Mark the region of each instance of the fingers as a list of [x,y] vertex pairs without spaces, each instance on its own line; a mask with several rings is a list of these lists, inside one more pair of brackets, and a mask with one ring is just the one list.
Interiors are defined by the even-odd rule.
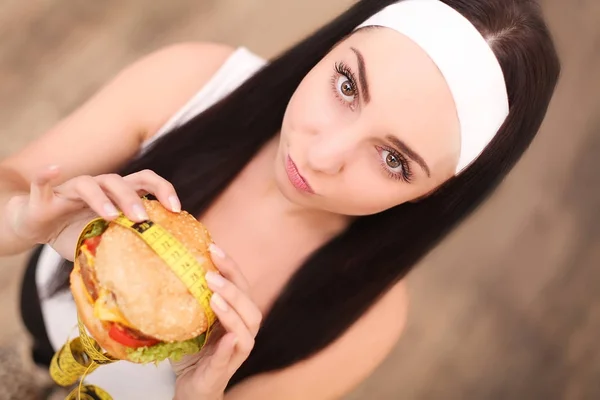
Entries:
[[172,184],[157,174],[150,170],[145,170],[129,175],[123,178],[127,182],[137,191],[146,191],[154,194],[159,201],[168,209],[177,213],[181,211],[181,203]]
[[96,180],[90,176],[80,176],[68,182],[68,188],[60,188],[59,193],[65,192],[66,193],[73,191],[77,198],[81,199],[84,202],[95,212],[103,218],[107,220],[111,220],[117,217],[119,213],[117,209],[109,197],[104,192]]
[[234,352],[237,340],[234,334],[229,333],[222,337],[218,345],[216,350],[211,358],[211,368],[217,371],[226,371],[227,367],[228,367]]
[[57,166],[48,166],[41,171],[33,180],[30,186],[30,199],[31,205],[35,207],[50,201],[53,195],[53,188],[51,184],[59,175],[59,170]]
[[218,247],[213,242],[209,247],[211,254],[211,259],[221,274],[244,292],[249,294],[249,283],[235,262]]
[[237,369],[249,356],[254,346],[256,333],[257,329],[252,329],[248,328],[240,315],[232,306],[225,301],[222,296],[215,292],[211,298],[211,306],[218,318],[220,323],[228,332],[226,336],[232,335],[235,340],[235,350],[229,361],[229,368],[233,370]]
[[103,191],[113,200],[115,205],[119,209],[130,219],[137,222],[148,220],[149,217],[144,207],[141,199],[136,190],[127,183],[121,176],[115,174],[99,175],[94,179],[97,183],[99,187]]
[[45,240],[64,224],[71,214],[87,208],[95,214],[109,221],[118,217],[121,210],[130,219],[136,222],[141,222],[149,219],[139,192],[153,193],[166,209],[176,212],[181,212],[181,205],[172,185],[160,176],[148,170],[141,171],[124,178],[116,174],[111,174],[96,176],[77,176],[58,185],[57,180],[61,173],[58,167],[50,166],[41,170],[32,180],[29,193],[25,196],[22,205],[16,199],[11,203],[11,209],[18,212],[16,217],[11,217],[11,225],[15,225],[12,230],[19,231],[23,237],[35,237]]
[[232,359],[232,363],[236,369],[250,354],[254,346],[255,338],[260,326],[262,318],[261,312],[255,304],[251,301],[247,295],[225,278],[214,272],[209,272],[206,276],[209,287],[213,290],[213,294],[211,298],[211,307],[214,311],[220,323],[229,334],[233,334],[237,340],[236,349]]
[[141,222],[149,219],[140,196],[140,192],[151,193],[167,208],[175,212],[180,212],[181,206],[173,187],[169,182],[150,171],[143,171],[123,177],[116,174],[107,174],[94,177],[88,176],[80,176],[69,181],[57,191],[72,200],[82,200],[99,215],[107,220],[112,220],[118,216],[120,210],[130,219],[136,222]]
[[234,261],[214,244],[210,248],[213,260],[223,276],[215,272],[207,272],[206,277],[209,288],[214,292],[211,298],[211,305],[222,326],[229,332],[234,334],[238,341],[234,364],[241,364],[249,355],[254,345],[254,341],[262,321],[262,313],[249,296],[249,285],[246,279]]
[[174,188],[172,184],[155,173],[149,170],[144,170],[124,177],[114,174],[101,175],[96,178],[102,188],[123,212],[129,218],[135,221],[141,222],[149,218],[143,206],[143,204],[139,196],[140,192],[147,193],[152,193],[164,207],[174,212],[181,212],[181,205]]
[[[209,363],[206,368],[199,372],[203,374],[202,381],[210,383],[210,386],[220,386],[221,382],[226,382],[230,374],[232,359],[234,358],[237,340],[233,334],[227,334],[221,338],[214,353],[210,357]],[[210,392],[218,391],[220,389],[214,388]]]
[[177,376],[184,374],[191,370],[195,369],[196,365],[202,357],[202,353],[198,352],[199,353],[190,354],[183,356],[180,360],[176,361],[170,358],[168,360],[173,370]]
[[[214,272],[207,272],[206,277],[209,287],[214,293],[211,299],[212,306],[219,309],[220,314],[217,315],[226,330],[232,332],[236,331],[240,332],[245,328],[253,338],[256,335],[260,327],[262,320],[262,314],[253,301],[243,292],[236,286],[225,278]],[[243,324],[244,326],[237,326]],[[225,320],[221,319],[222,316]]]

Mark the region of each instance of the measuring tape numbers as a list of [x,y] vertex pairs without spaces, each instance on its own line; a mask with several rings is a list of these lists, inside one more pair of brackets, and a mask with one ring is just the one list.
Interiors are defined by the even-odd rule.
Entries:
[[210,298],[212,294],[208,286],[204,276],[205,272],[193,254],[165,229],[152,221],[147,221],[135,223],[122,215],[116,218],[115,222],[121,226],[128,228],[137,233],[144,241],[171,269],[186,286],[189,291],[196,299],[202,307],[207,319],[208,327],[212,326],[216,319],[216,316],[210,306]]

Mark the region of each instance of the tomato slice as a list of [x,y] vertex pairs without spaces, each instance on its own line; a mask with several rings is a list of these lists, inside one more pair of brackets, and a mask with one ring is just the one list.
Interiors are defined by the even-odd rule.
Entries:
[[109,337],[121,344],[130,348],[149,347],[159,343],[160,341],[153,339],[148,339],[136,338],[130,335],[116,324],[112,324],[112,325],[109,331]]
[[99,244],[101,240],[101,235],[86,239],[85,239],[83,243],[84,243],[92,255],[95,256],[96,254],[96,249]]

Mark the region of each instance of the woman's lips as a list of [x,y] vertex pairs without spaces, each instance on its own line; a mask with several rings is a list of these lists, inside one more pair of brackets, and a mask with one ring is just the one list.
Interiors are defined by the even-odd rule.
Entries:
[[308,183],[302,176],[299,172],[296,165],[293,161],[289,155],[286,161],[286,171],[289,179],[293,186],[300,191],[314,194],[313,190]]

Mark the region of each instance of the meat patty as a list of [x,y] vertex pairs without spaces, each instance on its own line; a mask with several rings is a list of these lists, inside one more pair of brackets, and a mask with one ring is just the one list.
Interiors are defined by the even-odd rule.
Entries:
[[95,272],[91,266],[89,265],[88,260],[83,251],[79,255],[80,272],[85,286],[93,301],[96,301],[98,298],[97,286]]

